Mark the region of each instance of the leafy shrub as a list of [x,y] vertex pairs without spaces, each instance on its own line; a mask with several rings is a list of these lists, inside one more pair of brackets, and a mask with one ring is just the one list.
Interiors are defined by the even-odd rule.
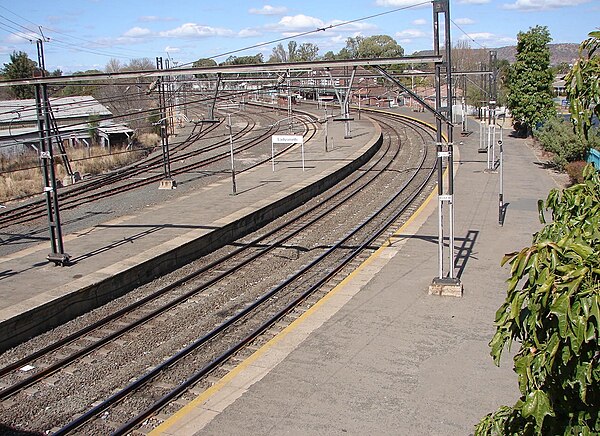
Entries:
[[565,170],[569,176],[570,180],[572,184],[582,183],[584,182],[583,171],[587,164],[585,161],[575,161],[569,163],[565,165]]
[[600,433],[600,352],[598,341],[600,329],[600,176],[589,164],[584,171],[585,182],[562,191],[552,190],[545,201],[539,200],[540,220],[544,223],[544,209],[552,211],[553,222],[544,226],[533,238],[533,245],[505,256],[502,263],[511,263],[511,276],[508,282],[507,298],[496,314],[496,332],[490,343],[492,357],[498,365],[503,349],[516,341],[520,343],[520,348],[514,359],[514,369],[517,374],[521,396],[513,407],[504,406],[494,413],[487,415],[476,427],[476,435],[540,434],[547,435],[588,435]]
[[585,159],[586,154],[590,147],[597,148],[600,144],[600,137],[596,134],[589,134],[589,141],[574,132],[572,124],[557,117],[549,120],[541,127],[535,131],[535,135],[545,150],[554,153],[553,162],[561,171],[570,162],[581,160]]

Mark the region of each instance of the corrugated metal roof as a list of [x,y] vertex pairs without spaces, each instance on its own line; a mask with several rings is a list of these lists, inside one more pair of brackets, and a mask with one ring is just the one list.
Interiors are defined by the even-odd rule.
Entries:
[[[100,103],[92,96],[73,96],[71,97],[50,98],[50,103],[54,115],[57,120],[86,117],[91,115],[106,116],[111,116],[112,114],[105,106]],[[0,123],[13,123],[36,122],[36,103],[34,99],[26,99],[22,100],[8,100],[0,101]]]

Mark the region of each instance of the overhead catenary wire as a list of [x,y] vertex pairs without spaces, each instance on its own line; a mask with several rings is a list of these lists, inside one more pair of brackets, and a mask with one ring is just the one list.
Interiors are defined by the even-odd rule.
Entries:
[[[102,121],[122,119],[129,119],[129,121],[133,121],[144,120],[146,115],[156,113],[158,108],[155,107],[147,109],[134,112],[130,112],[123,114],[110,116],[102,118]],[[252,93],[258,90],[263,91],[278,88],[275,86],[264,86],[258,89],[237,91],[220,96],[218,100],[221,100]],[[212,100],[214,96],[208,95],[200,99],[169,105],[172,107],[184,107],[182,106],[208,102]],[[86,129],[90,128],[87,121],[85,122],[79,122],[60,126],[61,128],[66,129],[77,128]],[[15,144],[5,144],[0,146],[0,148],[5,147],[11,147]],[[51,135],[50,138],[56,138],[61,135]],[[103,126],[99,126],[91,129],[101,129]]]
[[[38,31],[34,31],[24,26],[1,15],[0,17],[34,34],[42,33],[42,30],[57,34],[79,41],[98,46],[105,46],[110,47],[109,43],[104,43],[96,41],[92,41],[75,35],[71,35],[46,26],[40,25],[12,11],[4,6],[0,5],[0,8],[8,12],[22,20],[34,26],[40,30]],[[82,51],[86,51],[94,54],[98,54],[104,56],[120,57],[129,59],[131,55],[128,58],[126,55],[97,51],[90,49],[82,48],[81,45],[72,44],[53,37],[51,42],[59,42],[75,50]],[[120,48],[114,50],[116,50],[125,53],[132,53],[138,55],[143,52],[139,51]]]
[[[210,58],[218,58],[249,50],[255,48],[271,45],[288,40],[290,40],[316,33],[329,30],[346,25],[371,19],[424,5],[432,2],[430,1],[424,1],[417,3],[397,8],[387,11],[355,19],[349,20],[304,32],[296,33],[290,36],[284,37],[269,41],[222,53],[213,56]],[[195,62],[189,62],[177,66],[178,68],[185,67],[193,64]]]
[[[329,30],[351,24],[399,12],[400,11],[418,7],[432,2],[430,0],[418,2],[414,4],[404,6],[387,11],[337,23],[328,25],[323,27],[304,32],[296,33],[292,35],[261,43],[229,51],[212,56],[211,58],[219,58],[252,49],[275,44],[284,41],[303,37],[312,34]],[[105,56],[122,57],[126,56],[99,52],[92,50],[83,48],[79,45],[73,45],[72,50],[88,52]],[[44,29],[70,37],[70,36],[47,27],[43,27]],[[1,6],[4,9],[25,20],[33,24],[36,24],[14,13],[5,7]],[[195,62],[194,61],[178,65],[178,67],[183,67],[191,65]],[[91,43],[95,43],[75,36],[76,39]],[[62,41],[63,44],[69,44]],[[26,29],[26,27],[18,25]]]
[[477,41],[469,34],[462,29],[456,22],[451,19],[450,18],[450,22],[468,38],[469,38],[469,40],[478,45],[482,48],[487,50],[487,47],[486,47]]

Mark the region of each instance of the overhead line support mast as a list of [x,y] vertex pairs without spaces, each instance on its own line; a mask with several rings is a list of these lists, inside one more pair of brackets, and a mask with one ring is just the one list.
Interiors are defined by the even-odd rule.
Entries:
[[[451,70],[451,48],[449,0],[433,0],[434,54],[438,57],[441,53],[440,36],[440,16],[443,16],[444,38],[444,51],[441,62],[435,64],[435,84],[436,98],[435,105],[436,113],[441,113],[444,117],[436,116],[436,137],[437,159],[438,189],[438,276],[434,278],[429,288],[429,294],[455,296],[462,297],[463,287],[459,277],[455,277],[454,222],[453,139],[452,108],[453,96]],[[444,268],[445,264],[444,241],[444,223],[448,221],[448,266]],[[443,167],[444,159],[447,159],[447,175],[448,185],[446,190],[444,184]],[[446,104],[442,107],[442,79],[445,79],[446,89]],[[446,141],[443,137],[443,121],[446,126]],[[447,209],[447,217],[443,216]]]

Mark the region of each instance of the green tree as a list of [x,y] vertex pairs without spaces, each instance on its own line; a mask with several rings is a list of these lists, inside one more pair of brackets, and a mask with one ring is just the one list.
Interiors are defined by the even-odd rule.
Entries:
[[192,66],[195,68],[208,67],[212,67],[217,66],[217,64],[213,59],[207,58],[202,58],[193,62]]
[[587,139],[589,139],[589,134],[592,127],[592,118],[594,114],[600,118],[600,31],[595,31],[588,34],[589,38],[581,43],[579,51],[579,57],[569,74],[565,78],[567,85],[567,94],[570,104],[570,110],[575,130]]
[[[81,96],[90,95],[95,97],[99,97],[98,92],[100,86],[98,82],[90,81],[84,82],[71,82],[67,85],[62,88],[58,93],[61,96]],[[102,74],[103,72],[99,70],[88,70],[84,71],[76,72],[72,75],[77,76],[98,74]]]
[[220,65],[241,65],[256,64],[260,64],[264,63],[262,52],[258,54],[253,56],[242,56],[238,57],[233,55],[228,57],[225,62]]
[[553,116],[541,128],[535,131],[535,136],[540,142],[544,149],[553,153],[553,162],[559,170],[563,170],[568,163],[571,162],[584,160],[590,147],[596,148],[600,147],[600,136],[596,135],[590,135],[590,138],[586,140],[583,136],[574,132],[573,127],[570,123],[557,116]]
[[356,37],[351,37],[347,38],[345,47],[341,49],[337,56],[338,59],[354,59],[359,57],[359,47],[361,43],[364,39],[361,35]]
[[294,61],[304,62],[308,62],[317,60],[318,58],[319,47],[317,45],[310,43],[303,43],[298,47],[297,52],[297,59]]
[[[192,66],[195,68],[212,67],[213,67],[217,66],[217,62],[212,59],[208,58],[202,58],[193,62]],[[195,74],[196,79],[197,78],[207,78],[208,76],[209,75],[203,74]]]
[[537,26],[526,32],[519,32],[518,37],[516,60],[509,72],[507,103],[515,121],[524,125],[528,136],[532,133],[532,128],[549,117],[555,113],[552,90],[553,75],[550,66],[550,52],[548,46],[551,39],[548,29],[544,26]]
[[552,210],[552,221],[535,234],[531,246],[505,256],[502,263],[511,263],[511,274],[508,284],[507,298],[496,314],[496,331],[490,343],[492,357],[498,365],[503,349],[516,340],[521,345],[513,359],[521,396],[513,407],[503,406],[495,412],[486,416],[476,427],[475,435],[591,435],[600,433],[600,350],[598,341],[600,333],[600,176],[589,164],[584,171],[584,183],[572,186],[561,193],[552,189],[545,202],[539,201],[540,220],[545,225],[544,210]]
[[359,58],[389,58],[400,57],[404,55],[404,49],[391,37],[387,35],[374,35],[363,39],[359,42],[357,54]]
[[[18,52],[14,51],[10,56],[10,62],[4,64],[3,73],[7,80],[15,80],[33,77],[37,67],[37,63],[30,59],[27,54],[21,51]],[[27,85],[16,85],[11,87],[11,94],[18,99],[34,98],[34,90],[33,86]]]
[[570,65],[566,62],[561,62],[558,64],[553,66],[552,69],[554,74],[557,75],[567,74],[571,69]]
[[329,61],[334,60],[338,59],[337,58],[334,52],[330,50],[331,51],[326,52],[323,56],[323,60],[327,60]]
[[365,37],[360,36],[347,38],[345,47],[341,49],[337,56],[338,59],[374,58],[387,58],[400,57],[404,55],[404,49],[391,37],[387,35],[373,35],[375,36]]
[[296,55],[297,46],[297,42],[293,41],[289,41],[288,44],[287,49],[280,43],[275,47],[273,48],[272,53],[268,61],[270,63],[284,63],[293,62]]

